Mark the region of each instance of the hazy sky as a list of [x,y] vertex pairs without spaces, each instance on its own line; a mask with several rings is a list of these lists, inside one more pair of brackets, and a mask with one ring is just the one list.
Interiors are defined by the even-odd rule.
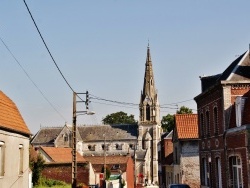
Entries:
[[[76,92],[84,92],[88,90],[90,94],[106,99],[138,104],[143,84],[147,45],[149,39],[155,79],[161,105],[174,103],[189,100],[183,103],[178,103],[179,107],[184,105],[196,110],[196,104],[192,99],[200,93],[200,84],[199,75],[211,75],[221,73],[239,55],[247,51],[250,41],[250,0],[127,0],[88,0],[76,0],[72,1],[60,0],[26,0],[36,22],[54,58],[68,82]],[[73,94],[61,76],[45,48],[22,0],[0,0],[0,36],[37,87],[33,84],[0,40],[0,89],[15,102],[31,132],[35,134],[41,126],[63,126],[65,122],[72,123],[72,105]],[[134,115],[137,120],[139,112],[138,107],[118,106],[104,101],[92,100],[90,107],[97,114],[93,116],[79,116],[76,122],[80,124],[100,124],[103,117],[110,113],[121,111]],[[175,106],[164,106],[172,108],[161,108],[161,115],[176,112]],[[56,112],[42,95],[40,90],[57,110]]]

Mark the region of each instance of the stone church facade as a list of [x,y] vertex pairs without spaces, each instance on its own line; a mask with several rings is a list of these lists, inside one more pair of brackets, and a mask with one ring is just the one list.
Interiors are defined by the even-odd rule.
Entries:
[[[145,152],[144,158],[145,162],[143,168],[136,169],[136,174],[141,174],[145,177],[145,181],[151,184],[157,184],[159,180],[158,179],[158,153],[157,144],[160,142],[161,138],[162,129],[160,123],[160,113],[158,97],[157,92],[155,87],[155,83],[151,58],[150,49],[148,45],[147,51],[147,55],[145,67],[145,72],[143,89],[141,93],[141,97],[139,106],[140,114],[138,128],[138,151],[137,149],[138,154]],[[138,155],[136,161],[141,161]],[[140,166],[140,163],[138,162],[135,167]]]
[[[135,164],[135,184],[148,184],[146,185],[158,184],[158,154],[157,145],[160,141],[162,131],[160,123],[160,114],[158,96],[156,91],[149,45],[147,48],[147,53],[145,69],[144,83],[139,105],[140,115],[138,124],[104,125],[77,126],[76,137],[77,135],[77,151],[83,156],[97,156],[126,155],[129,153],[134,158]],[[71,141],[72,137],[72,125],[66,125],[63,127],[44,127],[40,129],[36,135],[32,138],[31,143],[34,147],[46,146],[49,147],[71,147],[72,143]]]

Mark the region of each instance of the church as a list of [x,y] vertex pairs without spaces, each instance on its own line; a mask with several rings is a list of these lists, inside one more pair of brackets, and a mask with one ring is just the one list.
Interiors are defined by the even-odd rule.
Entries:
[[[133,157],[135,166],[134,172],[136,184],[158,185],[159,181],[158,156],[158,145],[160,141],[162,132],[160,121],[160,109],[157,91],[155,87],[155,82],[154,78],[152,61],[151,59],[150,48],[148,45],[145,67],[145,71],[143,88],[140,99],[139,108],[140,115],[138,124],[101,125],[81,126],[77,126],[76,134],[77,140],[77,151],[83,156],[110,156],[125,155],[129,154]],[[42,146],[47,147],[72,147],[72,126],[67,124],[63,127],[42,127],[32,139],[31,143],[34,147],[38,147]]]

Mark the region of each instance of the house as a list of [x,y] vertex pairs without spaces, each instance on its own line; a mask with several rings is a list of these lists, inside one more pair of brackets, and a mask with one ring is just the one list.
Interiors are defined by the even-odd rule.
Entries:
[[198,125],[198,118],[197,114],[175,114],[175,126],[173,131],[173,135],[172,139],[173,143],[173,163],[174,161],[173,168],[174,173],[173,175],[174,179],[174,183],[185,183],[189,185],[193,188],[197,188],[200,187],[200,177],[199,158]]
[[20,113],[17,107],[14,102],[1,91],[0,92],[0,187],[10,187],[14,188],[25,187],[29,187],[31,182],[29,164],[29,142],[31,134]]
[[236,59],[220,74],[200,77],[202,90],[200,94],[194,98],[197,104],[199,120],[199,135],[200,163],[201,187],[216,187],[220,188],[225,187],[250,187],[249,151],[250,137],[249,133],[250,127],[250,118],[249,114],[250,110],[250,59],[249,50],[248,50]]
[[101,185],[102,183],[103,177],[104,179],[102,170],[104,166],[107,166],[107,169],[110,169],[111,175],[111,176],[115,177],[113,176],[121,177],[122,181],[124,180],[125,184],[125,187],[129,188],[134,187],[135,180],[134,177],[134,162],[130,155],[126,155],[122,156],[123,155],[106,156],[106,158],[104,154],[104,156],[90,156],[84,157],[86,161],[87,161],[91,164],[93,169],[94,169],[95,175],[95,181],[91,183],[93,184],[97,184]]
[[173,167],[173,144],[172,140],[173,130],[171,132],[163,134],[162,137],[160,144],[160,157],[159,164],[161,167],[161,172],[160,170],[161,178],[160,185],[164,185],[168,186],[168,185],[173,183],[173,172],[174,174]]
[[[49,179],[53,179],[63,181],[70,184],[72,181],[72,150],[71,148],[67,148],[45,147],[41,147],[37,149],[37,150],[43,158],[45,161],[45,167],[42,172],[43,177],[45,177]],[[77,184],[83,183],[86,185],[90,184],[90,180],[94,173],[91,170],[90,165],[78,152],[77,154]]]

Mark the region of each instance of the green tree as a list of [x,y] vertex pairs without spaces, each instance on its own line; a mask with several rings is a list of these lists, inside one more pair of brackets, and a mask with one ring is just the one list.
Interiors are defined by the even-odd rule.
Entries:
[[[109,179],[111,174],[111,170],[107,167],[106,166],[106,171],[105,180],[108,180]],[[104,173],[104,167],[103,165],[101,172]]]
[[121,112],[117,112],[115,113],[109,114],[104,118],[102,120],[103,123],[106,124],[135,124],[137,123],[135,119],[134,120],[134,115],[128,115],[127,113],[120,111]]
[[36,152],[32,146],[30,146],[29,151],[29,161],[30,159],[29,164],[30,168],[32,171],[33,172],[32,177],[32,181],[33,185],[37,185],[38,184],[41,177],[42,170],[44,169],[44,164],[45,162],[41,155]]
[[[165,132],[171,132],[169,131],[173,130],[175,122],[174,117],[174,115],[168,114],[165,116],[163,116],[161,121],[162,127]],[[176,114],[192,114],[192,109],[189,108],[184,106],[181,106],[179,110],[176,111]]]
[[173,129],[174,125],[174,115],[168,114],[167,115],[162,117],[161,124],[164,131],[165,132],[169,132]]
[[178,109],[176,112],[176,114],[192,114],[192,112],[193,114],[192,109],[189,108],[184,106],[181,106],[179,111]]

